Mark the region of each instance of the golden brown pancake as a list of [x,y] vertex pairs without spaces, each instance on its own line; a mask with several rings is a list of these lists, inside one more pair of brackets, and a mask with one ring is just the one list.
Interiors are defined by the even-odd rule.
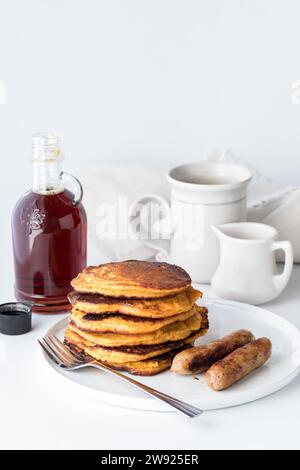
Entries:
[[[116,363],[104,363],[117,370],[129,372],[130,374],[144,376],[150,376],[155,375],[164,371],[171,367],[173,358],[178,352],[191,346],[188,345],[183,347],[162,355],[158,356],[142,361],[138,361],[118,364]],[[66,342],[65,340],[65,344],[72,350],[76,351],[76,353],[83,353],[76,346]],[[85,354],[81,354],[88,359],[93,360],[94,358]]]
[[75,308],[83,312],[94,314],[106,314],[117,313],[121,314],[147,318],[164,318],[177,315],[191,310],[194,304],[202,295],[201,291],[196,290],[192,287],[188,287],[184,292],[175,295],[160,299],[145,300],[141,299],[120,299],[108,297],[97,294],[84,294],[73,291],[68,296],[70,301]]
[[138,361],[120,364],[108,364],[113,368],[117,370],[129,372],[130,374],[142,376],[150,376],[155,375],[169,369],[172,364],[172,358],[173,356],[170,351],[169,353],[164,354],[153,358],[147,359],[143,361]]
[[73,310],[70,318],[71,322],[81,330],[90,333],[109,333],[130,334],[130,335],[151,333],[179,321],[184,321],[193,316],[197,312],[206,312],[206,308],[194,306],[192,309],[184,313],[170,317],[153,319],[119,314],[87,314],[78,310],[74,309]]
[[65,333],[65,338],[67,342],[74,345],[84,352],[97,360],[110,363],[126,363],[136,361],[141,361],[158,356],[179,348],[187,344],[193,344],[197,338],[207,333],[207,328],[203,328],[195,332],[194,332],[188,337],[182,340],[154,345],[108,347],[100,346],[88,341],[70,329],[67,329]]
[[153,345],[159,344],[172,341],[177,341],[188,337],[192,332],[200,329],[202,321],[202,318],[200,314],[196,313],[196,314],[184,321],[179,321],[164,327],[154,332],[138,334],[129,334],[107,333],[99,334],[84,332],[70,321],[69,328],[73,331],[89,342],[94,343],[94,345],[107,346],[111,347],[128,346]]
[[99,293],[105,296],[127,298],[160,298],[176,294],[185,290],[191,285],[191,279],[187,272],[178,266],[165,263],[131,260],[127,261],[110,263],[85,268],[71,283],[72,287],[78,292],[87,293]]

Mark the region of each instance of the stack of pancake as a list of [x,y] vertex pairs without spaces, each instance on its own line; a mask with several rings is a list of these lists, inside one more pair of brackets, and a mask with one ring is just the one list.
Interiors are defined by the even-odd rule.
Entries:
[[66,344],[87,356],[108,364],[113,368],[140,375],[153,375],[169,368],[175,354],[183,349],[191,346],[198,337],[204,335],[208,329],[207,310],[194,304],[203,294],[191,287],[191,278],[181,267],[164,263],[133,261],[104,264],[96,267],[88,267],[72,281],[73,290],[68,297],[73,307],[68,328],[65,333]]

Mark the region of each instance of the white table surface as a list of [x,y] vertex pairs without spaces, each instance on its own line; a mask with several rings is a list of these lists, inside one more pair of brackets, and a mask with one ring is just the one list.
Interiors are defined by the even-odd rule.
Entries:
[[[36,449],[203,449],[237,449],[241,448],[280,449],[299,448],[300,398],[300,375],[291,385],[271,396],[250,404],[230,409],[208,412],[196,420],[189,420],[182,416],[172,413],[161,413],[143,412],[116,408],[90,400],[76,394],[72,395],[67,394],[64,389],[54,388],[48,375],[41,367],[40,356],[41,352],[36,341],[52,323],[59,319],[62,315],[34,315],[33,320],[33,330],[28,334],[16,337],[0,335],[0,397],[1,409],[0,432],[0,448],[5,449],[15,448]],[[270,310],[285,317],[300,328],[299,300],[300,267],[295,267],[292,279],[288,288],[279,300],[266,306]],[[2,285],[0,302],[12,299],[10,279],[1,277]],[[210,287],[204,287],[206,294],[211,295]]]
[[[0,449],[167,449],[283,449],[300,448],[299,428],[300,418],[300,376],[291,384],[283,390],[269,397],[250,404],[230,409],[208,412],[194,421],[173,413],[156,413],[135,411],[118,408],[92,401],[76,394],[72,395],[67,394],[64,389],[56,388],[41,365],[40,350],[36,339],[42,336],[49,326],[59,319],[61,315],[51,316],[33,315],[33,330],[26,335],[15,337],[0,335]],[[22,170],[16,168],[16,179],[13,185],[8,181],[1,187],[1,217],[0,244],[1,248],[0,271],[1,286],[0,293],[0,303],[13,300],[13,278],[9,220],[13,204],[25,184],[22,179]],[[300,328],[300,266],[296,266],[289,286],[280,298],[264,307],[282,316]],[[211,288],[203,286],[204,293],[212,295]]]

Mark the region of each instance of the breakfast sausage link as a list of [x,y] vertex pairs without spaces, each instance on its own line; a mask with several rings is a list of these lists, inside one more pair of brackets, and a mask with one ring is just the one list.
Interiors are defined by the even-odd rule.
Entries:
[[263,365],[271,357],[272,351],[272,342],[267,338],[260,338],[249,343],[233,352],[223,359],[216,363],[206,372],[205,377],[208,386],[216,391],[220,391],[229,387]]
[[238,330],[223,338],[205,345],[193,347],[177,354],[173,361],[171,370],[181,375],[187,375],[200,373],[205,371],[211,367],[214,363],[223,358],[235,350],[241,347],[255,339],[252,333],[247,330]]

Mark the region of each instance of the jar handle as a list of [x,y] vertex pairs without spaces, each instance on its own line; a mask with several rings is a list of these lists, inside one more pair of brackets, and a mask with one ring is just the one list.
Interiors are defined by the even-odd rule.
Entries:
[[76,177],[71,174],[64,171],[62,173],[61,171],[61,176],[68,182],[70,182],[74,192],[74,197],[72,201],[72,205],[75,206],[79,205],[81,203],[83,196],[83,190],[82,186],[80,182]]
[[[166,200],[160,196],[153,194],[145,194],[134,201],[129,210],[129,215],[128,213],[130,232],[133,239],[140,239],[144,246],[153,250],[156,252],[156,261],[163,262],[168,262],[169,258],[170,239],[173,231],[170,215],[171,208]],[[149,216],[149,204],[156,203],[162,210],[164,215],[162,219],[156,221],[157,225],[148,226]],[[139,234],[136,230],[138,226],[141,229]],[[144,227],[143,220],[147,222]]]
[[294,258],[293,255],[293,247],[291,241],[274,241],[272,247],[272,251],[283,250],[285,253],[285,262],[284,266],[283,273],[274,276],[274,282],[276,288],[279,294],[284,290],[288,283],[292,274]]

